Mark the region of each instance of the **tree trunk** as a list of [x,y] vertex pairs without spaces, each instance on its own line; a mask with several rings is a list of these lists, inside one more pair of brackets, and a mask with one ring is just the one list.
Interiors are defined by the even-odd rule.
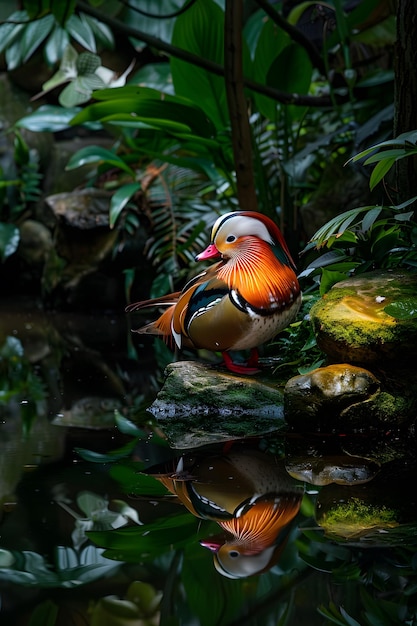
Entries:
[[244,92],[242,53],[243,2],[243,0],[226,0],[225,9],[225,83],[229,114],[231,123],[232,139],[236,177],[238,202],[241,210],[257,210],[258,206],[254,179],[252,155],[252,141],[248,115],[248,107]]
[[[417,70],[417,16],[415,0],[399,0],[397,14],[397,36],[395,66],[395,93],[394,138],[402,133],[417,129]],[[397,161],[395,176],[396,185],[395,194],[397,204],[417,195],[417,157],[408,157]]]

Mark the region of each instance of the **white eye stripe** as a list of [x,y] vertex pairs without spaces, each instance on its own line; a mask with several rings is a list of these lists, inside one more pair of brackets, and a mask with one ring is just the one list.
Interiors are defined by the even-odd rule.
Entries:
[[[242,215],[230,213],[226,215],[221,222],[220,218],[213,227],[212,236],[214,243],[219,237],[227,235],[224,240],[227,243],[231,243],[240,237],[249,236],[256,236],[272,245],[274,242],[266,226],[259,220]],[[229,232],[233,227],[233,233]],[[234,239],[228,239],[232,237]]]

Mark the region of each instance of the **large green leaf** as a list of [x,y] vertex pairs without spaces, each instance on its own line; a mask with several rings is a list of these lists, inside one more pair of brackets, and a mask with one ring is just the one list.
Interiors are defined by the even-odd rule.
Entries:
[[[220,626],[232,623],[241,610],[244,599],[251,591],[242,585],[219,575],[213,566],[212,556],[208,550],[204,550],[198,546],[189,545],[186,550],[181,574],[181,578],[187,595],[187,601],[190,608],[198,618],[198,623],[202,626],[210,626],[214,624]],[[252,587],[252,593],[256,586],[256,582]],[[206,593],[209,588],[210,593]]]
[[[171,42],[172,32],[175,22],[175,16],[185,5],[185,9],[189,3],[184,0],[141,0],[140,5],[141,13],[137,9],[138,2],[124,3],[123,16],[124,23],[128,24],[132,27],[167,42]],[[102,4],[107,4],[108,0],[107,1]]]
[[197,519],[187,512],[165,518],[139,527],[119,529],[108,531],[88,531],[88,537],[99,546],[106,548],[104,556],[131,562],[154,557],[172,550],[174,548],[180,548],[188,544],[190,537],[198,537],[200,532],[199,528],[202,521]]
[[126,463],[118,463],[113,465],[110,470],[110,476],[121,485],[125,493],[131,494],[137,497],[141,495],[146,497],[153,498],[164,496],[169,497],[168,491],[164,485],[153,476],[139,473],[138,462],[132,463],[124,462]]
[[[187,11],[177,18],[171,43],[200,57],[222,65],[224,61],[224,13],[213,0],[204,0],[204,2],[197,2]],[[172,77],[176,93],[198,102],[208,116],[214,123],[218,129],[228,128],[229,121],[224,78],[182,60],[172,57],[170,61]]]
[[243,30],[243,35],[247,43],[250,54],[252,59],[254,59],[259,38],[263,28],[266,18],[266,13],[262,10],[258,10],[251,15],[246,21]]
[[48,599],[37,605],[32,612],[29,624],[28,626],[38,626],[41,624],[44,626],[56,626],[59,610],[59,608],[57,604],[51,600]]
[[[253,79],[260,84],[266,84],[268,73],[273,63],[290,40],[288,35],[273,22],[270,18],[265,18],[262,29],[258,38],[255,53],[253,67]],[[255,101],[258,108],[263,115],[269,119],[274,120],[277,104],[270,98],[259,94],[255,94]]]
[[111,166],[124,170],[132,176],[134,176],[134,172],[127,164],[124,160],[111,151],[99,146],[88,146],[81,149],[74,154],[70,159],[66,167],[67,170],[71,170],[90,163],[95,163],[104,162]]
[[[285,46],[272,63],[267,73],[266,81],[268,85],[289,94],[304,94],[308,92],[311,82],[313,68],[309,57],[305,49],[301,46],[292,42],[289,45]],[[299,107],[290,105],[287,109],[292,117],[296,118],[303,115],[304,107]]]
[[204,113],[197,105],[184,100],[142,88],[121,87],[110,90],[102,90],[106,93],[97,92],[102,101],[89,105],[74,118],[73,124],[78,124],[93,120],[100,121],[124,122],[128,121],[133,124],[137,122],[143,122],[175,132],[191,132],[209,138],[213,136],[214,128]]
[[411,297],[405,299],[393,302],[384,308],[385,313],[397,319],[402,320],[407,320],[413,318],[417,318],[417,297],[409,296]]

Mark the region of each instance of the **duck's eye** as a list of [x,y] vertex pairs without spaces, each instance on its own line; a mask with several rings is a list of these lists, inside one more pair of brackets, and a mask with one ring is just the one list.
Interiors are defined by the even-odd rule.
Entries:
[[231,550],[229,553],[229,556],[233,558],[235,558],[239,557],[239,552],[235,550]]
[[230,235],[226,238],[226,242],[229,243],[231,243],[235,241],[236,240],[236,236],[234,235]]

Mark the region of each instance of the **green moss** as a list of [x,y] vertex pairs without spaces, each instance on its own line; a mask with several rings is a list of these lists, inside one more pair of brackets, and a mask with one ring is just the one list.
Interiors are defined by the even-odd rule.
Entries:
[[398,526],[396,519],[397,514],[395,510],[389,508],[384,505],[373,505],[365,504],[357,498],[353,498],[347,502],[341,504],[324,514],[323,519],[319,520],[320,525],[328,532],[346,537],[363,534],[366,531],[377,528],[392,528]]
[[402,416],[407,416],[410,411],[410,400],[399,396],[394,396],[386,392],[381,392],[375,399],[375,410],[381,422],[388,422],[392,423],[394,419],[398,420]]
[[345,343],[352,346],[362,346],[372,342],[388,343],[398,340],[398,325],[394,319],[384,314],[374,321],[370,319],[361,319],[360,314],[356,317],[349,315],[344,305],[347,297],[357,297],[352,289],[336,289],[328,293],[326,298],[316,303],[312,309],[311,316],[314,332],[318,334],[324,333],[336,341]]
[[311,308],[311,318],[314,330],[319,340],[329,341],[354,348],[368,348],[403,343],[407,347],[417,339],[417,327],[413,318],[398,319],[385,312],[387,305],[415,297],[417,293],[416,274],[380,272],[363,275],[338,283],[319,301]]

